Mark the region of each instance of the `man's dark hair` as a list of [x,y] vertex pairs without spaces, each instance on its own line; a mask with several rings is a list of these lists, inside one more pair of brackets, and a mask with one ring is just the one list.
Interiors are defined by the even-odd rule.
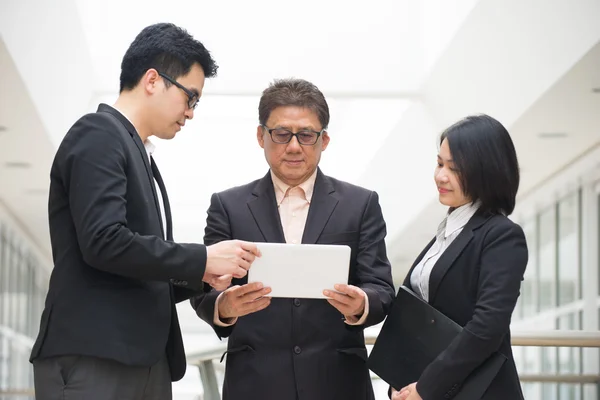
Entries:
[[[158,23],[144,28],[136,37],[126,52],[121,64],[120,87],[120,92],[133,89],[139,82],[148,69],[152,68],[175,79],[188,73],[194,64],[198,63],[203,69],[205,77],[209,78],[216,75],[218,67],[208,51],[201,42],[195,39],[185,30],[170,23]],[[169,82],[165,80],[165,85],[170,86]]]
[[520,179],[519,166],[514,145],[508,132],[500,122],[487,115],[468,116],[447,128],[441,135],[440,144],[447,138],[453,162],[458,172],[459,180],[463,191],[473,202],[481,201],[479,211],[486,211],[498,214],[509,215],[513,212]]
[[259,104],[259,120],[260,124],[265,125],[272,111],[278,107],[295,106],[309,109],[315,112],[321,124],[321,129],[327,129],[330,117],[328,105],[322,92],[313,84],[305,80],[299,79],[283,79],[276,80],[263,91]]

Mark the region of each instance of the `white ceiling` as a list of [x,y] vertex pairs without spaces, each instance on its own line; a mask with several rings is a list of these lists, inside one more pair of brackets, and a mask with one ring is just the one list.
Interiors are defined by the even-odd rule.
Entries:
[[[416,91],[422,79],[425,56],[422,36],[419,28],[423,16],[419,2],[391,0],[375,0],[366,7],[364,3],[350,3],[342,0],[332,1],[308,0],[301,3],[287,3],[276,0],[266,0],[258,2],[191,2],[184,0],[171,0],[167,8],[161,0],[139,1],[116,1],[93,2],[78,0],[77,4],[97,78],[94,86],[96,91],[116,91],[121,58],[132,39],[146,25],[162,21],[170,21],[184,27],[203,42],[212,53],[220,66],[218,78],[207,83],[207,93],[248,93],[259,94],[274,77],[298,76],[312,81],[323,90],[356,93],[387,93]],[[120,29],[107,29],[107,22],[111,26]]]
[[[522,183],[520,193],[520,200],[526,198],[540,184],[545,182],[580,155],[600,145],[600,94],[592,89],[600,89],[600,41],[588,52],[520,118],[513,125],[512,130],[517,148],[523,150],[522,163]],[[552,137],[552,134],[565,134],[556,136]]]

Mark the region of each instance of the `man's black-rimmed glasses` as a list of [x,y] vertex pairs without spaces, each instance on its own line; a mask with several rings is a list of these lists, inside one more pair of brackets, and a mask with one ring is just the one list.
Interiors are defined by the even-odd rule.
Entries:
[[322,131],[316,131],[305,129],[299,131],[295,133],[287,129],[278,127],[276,128],[269,128],[262,124],[263,129],[265,129],[270,135],[273,142],[279,144],[286,144],[290,142],[295,135],[297,140],[300,145],[314,145],[317,141],[319,137],[324,131],[325,129],[320,130]]
[[182,85],[172,78],[167,75],[160,72],[158,74],[165,79],[183,91],[188,97],[188,106],[191,110],[195,109],[198,104],[199,98],[198,94],[193,92]]

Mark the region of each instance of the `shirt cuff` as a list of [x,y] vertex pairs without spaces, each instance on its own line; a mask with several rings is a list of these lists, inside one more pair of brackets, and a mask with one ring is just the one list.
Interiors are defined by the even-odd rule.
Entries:
[[226,321],[222,321],[219,316],[219,313],[218,308],[221,297],[224,293],[220,293],[215,302],[215,305],[213,321],[214,325],[221,327],[228,327],[234,325],[237,321],[237,317],[233,318],[226,319]]
[[361,288],[361,292],[364,297],[365,301],[365,304],[364,311],[360,319],[356,316],[344,316],[345,318],[345,323],[349,325],[363,325],[365,322],[368,316],[369,312],[369,300],[367,295]]

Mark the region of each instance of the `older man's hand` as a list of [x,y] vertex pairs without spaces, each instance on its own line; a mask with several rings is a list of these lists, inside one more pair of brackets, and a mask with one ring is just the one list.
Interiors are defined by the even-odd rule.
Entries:
[[263,297],[271,292],[271,287],[263,287],[262,283],[258,282],[255,282],[243,285],[231,287],[222,293],[218,301],[218,311],[220,319],[230,319],[239,317],[262,310],[269,306],[271,301],[270,297]]
[[337,284],[333,286],[337,292],[330,290],[324,290],[323,294],[328,297],[327,301],[343,315],[349,317],[360,316],[365,312],[366,294],[362,289],[352,285],[341,284]]

